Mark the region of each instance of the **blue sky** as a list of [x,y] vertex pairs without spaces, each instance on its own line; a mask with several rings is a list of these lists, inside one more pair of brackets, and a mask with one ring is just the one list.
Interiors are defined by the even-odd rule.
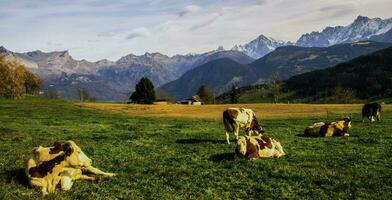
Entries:
[[116,60],[125,55],[131,53],[138,55],[148,52],[159,52],[169,55],[204,52],[216,49],[220,44],[229,49],[236,44],[242,44],[248,42],[261,34],[278,39],[294,41],[303,33],[314,31],[320,31],[327,26],[346,25],[350,23],[359,15],[386,18],[392,17],[392,0],[243,0],[182,0],[77,0],[0,0],[0,44],[13,51],[24,52],[38,49],[43,51],[68,50],[74,58],[94,61],[105,58],[112,60]]

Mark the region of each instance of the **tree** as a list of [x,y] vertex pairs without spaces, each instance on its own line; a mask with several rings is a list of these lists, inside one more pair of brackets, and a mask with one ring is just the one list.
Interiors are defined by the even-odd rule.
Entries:
[[342,88],[344,87],[337,86],[334,90],[333,95],[328,99],[330,99],[329,102],[332,103],[352,103],[356,102],[356,95],[355,91],[351,90],[347,88]]
[[197,93],[202,100],[205,104],[210,104],[214,102],[214,95],[212,91],[205,85],[202,85],[198,90],[198,92]]
[[25,77],[25,85],[26,93],[29,94],[33,95],[37,93],[39,90],[41,86],[41,83],[39,79],[33,74],[27,71],[26,70]]
[[271,78],[270,76],[269,87],[274,100],[274,103],[278,103],[279,99],[279,97],[282,87],[282,82],[279,77],[279,74],[277,73],[272,73]]
[[239,96],[235,86],[233,85],[231,90],[230,97],[230,103],[233,104],[237,104],[239,101]]
[[7,61],[4,57],[0,55],[0,96],[7,98],[16,99],[23,98],[26,93],[32,94],[36,92],[40,87],[39,80],[36,76],[29,72],[25,70],[24,66],[16,62]]
[[83,102],[89,100],[90,96],[87,90],[88,89],[86,89],[78,84],[76,88],[77,95],[80,101]]
[[136,92],[133,92],[130,98],[132,102],[142,104],[152,104],[155,100],[155,94],[154,87],[152,83],[148,78],[144,77],[136,84],[135,91]]

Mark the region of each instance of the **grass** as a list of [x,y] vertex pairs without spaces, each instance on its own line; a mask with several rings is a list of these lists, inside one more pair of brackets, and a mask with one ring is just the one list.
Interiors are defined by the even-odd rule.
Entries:
[[[95,109],[132,116],[156,117],[167,118],[169,117],[174,118],[199,119],[208,119],[221,120],[223,111],[229,107],[245,107],[253,109],[257,113],[258,119],[285,119],[298,118],[321,117],[326,118],[330,115],[338,115],[342,118],[355,113],[359,113],[363,105],[361,104],[283,104],[237,104],[211,105],[195,106],[174,104],[166,105],[140,105],[124,104],[102,103],[79,103],[78,106],[82,107]],[[388,112],[392,110],[392,105],[384,105],[383,110]]]
[[[378,123],[360,122],[360,114],[354,113],[353,127],[350,131],[350,137],[318,138],[305,138],[300,135],[306,126],[324,118],[305,113],[301,116],[268,120],[267,116],[259,119],[266,130],[266,135],[272,136],[278,140],[289,155],[279,159],[260,159],[253,161],[233,159],[234,144],[229,145],[225,144],[224,132],[220,119],[186,119],[131,116],[87,108],[64,101],[30,98],[18,101],[0,100],[0,199],[40,199],[40,190],[29,188],[23,175],[25,162],[32,148],[39,145],[47,146],[56,141],[74,140],[94,162],[95,166],[105,171],[119,173],[118,177],[104,179],[99,182],[77,181],[71,190],[66,192],[58,190],[54,194],[50,194],[46,199],[264,199],[268,198],[277,199],[287,198],[306,199],[392,199],[392,193],[392,111],[387,109],[383,114],[383,121]],[[341,118],[340,114],[332,113],[330,119]]]

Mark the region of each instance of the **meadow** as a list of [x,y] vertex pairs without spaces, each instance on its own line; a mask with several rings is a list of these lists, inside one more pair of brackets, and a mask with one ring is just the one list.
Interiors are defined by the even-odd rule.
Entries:
[[[252,161],[241,159],[234,159],[234,144],[227,145],[220,116],[222,109],[231,105],[193,106],[143,106],[119,104],[105,104],[99,103],[83,104],[66,101],[35,98],[30,97],[23,100],[0,100],[0,199],[41,199],[40,191],[29,187],[24,174],[25,162],[32,148],[40,145],[47,146],[56,141],[74,140],[93,161],[93,165],[105,171],[119,173],[115,178],[103,178],[98,181],[76,181],[71,191],[61,191],[48,195],[45,199],[282,199],[286,198],[305,199],[392,199],[392,106],[385,104],[381,123],[362,122],[359,112],[362,105],[283,105],[260,104],[242,105],[255,109],[259,117],[259,121],[266,131],[265,135],[272,136],[280,142],[288,155],[278,159],[260,159]],[[314,122],[325,120],[336,120],[349,114],[354,118],[353,126],[349,131],[351,137],[315,138],[302,137],[303,129]]]

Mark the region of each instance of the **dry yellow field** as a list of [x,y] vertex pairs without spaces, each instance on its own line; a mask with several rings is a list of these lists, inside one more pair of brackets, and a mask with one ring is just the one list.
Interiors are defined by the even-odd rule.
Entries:
[[[349,116],[351,112],[352,114],[361,112],[362,104],[238,104],[232,105],[228,104],[220,105],[205,105],[199,106],[175,104],[163,105],[141,105],[105,103],[78,103],[77,105],[88,108],[95,109],[132,116],[164,117],[195,119],[219,119],[222,117],[222,113],[226,108],[233,107],[241,107],[254,109],[259,119],[284,119],[308,117],[326,116],[327,113],[340,114],[343,116]],[[392,111],[392,105],[383,105],[383,111]]]

